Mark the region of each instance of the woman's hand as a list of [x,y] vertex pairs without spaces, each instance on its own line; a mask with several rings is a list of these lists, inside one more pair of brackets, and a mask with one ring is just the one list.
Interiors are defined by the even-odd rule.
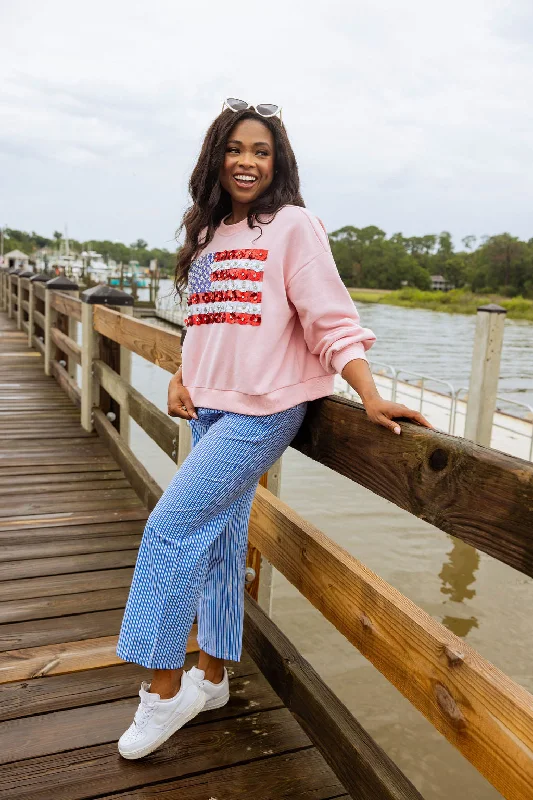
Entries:
[[179,417],[185,419],[198,419],[195,409],[190,397],[188,390],[182,385],[181,368],[171,379],[168,390],[168,414],[173,417]]
[[411,409],[404,405],[385,400],[378,396],[364,404],[369,419],[373,422],[389,429],[396,434],[401,434],[401,426],[393,420],[399,418],[406,418],[422,426],[433,429],[433,427],[420,412]]

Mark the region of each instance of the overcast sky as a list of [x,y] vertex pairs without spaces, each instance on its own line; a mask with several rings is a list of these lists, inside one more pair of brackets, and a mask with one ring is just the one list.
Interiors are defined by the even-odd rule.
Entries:
[[267,2],[179,0],[65,2],[61,0],[0,0],[0,223],[49,235],[68,224],[70,235],[78,239],[147,240],[151,246],[173,246],[173,236],[187,202],[186,184],[205,130],[227,96],[279,104],[299,162],[305,202],[331,230],[346,225],[379,225],[388,233],[421,234],[450,230],[455,238],[509,231],[524,238],[533,237],[532,191],[533,181],[533,3],[529,0],[274,0]]

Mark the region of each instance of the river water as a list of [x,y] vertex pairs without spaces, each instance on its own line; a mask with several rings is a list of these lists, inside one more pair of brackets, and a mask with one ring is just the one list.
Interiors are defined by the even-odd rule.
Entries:
[[[336,473],[289,449],[283,459],[282,499],[392,585],[467,642],[528,690],[533,692],[533,620],[530,610],[533,597],[533,581],[414,517]],[[493,800],[500,796],[452,746],[279,574],[275,573],[273,619],[374,738],[415,784],[426,800],[440,800],[453,794],[466,800]],[[373,329],[379,338],[372,355],[378,360],[452,381],[458,387],[468,383],[475,318],[379,305],[359,305],[364,324]],[[507,320],[500,394],[533,404],[533,324]],[[136,387],[164,411],[169,374],[134,355],[132,380]],[[176,467],[133,422],[132,447],[162,487],[167,485]]]

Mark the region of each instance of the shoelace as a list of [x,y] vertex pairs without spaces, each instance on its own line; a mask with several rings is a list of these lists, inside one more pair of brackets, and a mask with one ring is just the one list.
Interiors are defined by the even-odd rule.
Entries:
[[154,704],[147,703],[142,700],[136,712],[134,717],[134,721],[136,728],[141,729],[144,727],[151,717],[155,708]]

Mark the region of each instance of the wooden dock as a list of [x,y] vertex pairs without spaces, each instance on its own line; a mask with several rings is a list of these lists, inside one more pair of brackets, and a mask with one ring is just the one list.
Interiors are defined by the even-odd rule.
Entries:
[[[26,335],[18,331],[13,321],[0,314],[0,764],[0,795],[3,799],[46,798],[77,800],[102,796],[153,797],[163,794],[170,800],[232,800],[249,794],[257,800],[281,797],[319,799],[347,797],[343,787],[246,652],[241,662],[230,665],[231,699],[227,707],[200,715],[152,756],[140,762],[126,762],[117,753],[116,740],[130,723],[137,705],[140,681],[149,679],[149,670],[120,661],[113,653],[147,511],[97,435],[81,429],[78,412],[53,378],[44,376],[42,354],[28,348]],[[195,663],[191,652],[187,664]]]
[[[132,317],[132,297],[103,285],[78,294],[78,287],[67,279],[0,269],[0,713],[0,797],[10,799],[150,798],[161,795],[178,800],[235,800],[251,794],[254,800],[352,798],[359,800],[422,800],[418,790],[355,719],[277,627],[256,600],[265,563],[279,570],[319,612],[393,684],[508,800],[531,800],[533,780],[533,696],[275,496],[275,475],[271,470],[257,490],[250,518],[248,564],[251,579],[245,594],[244,659],[231,667],[231,703],[222,710],[200,715],[149,758],[130,763],[118,757],[116,740],[132,718],[144,670],[116,659],[115,643],[144,521],[163,491],[129,447],[130,418],[178,464],[189,448],[186,432],[131,385],[131,353],[174,373],[181,360],[180,335]],[[311,458],[526,575],[533,578],[533,463],[458,438],[405,423],[400,438],[370,423],[360,404],[331,396],[311,404],[292,446]],[[189,664],[197,647],[194,629],[189,640]]]

